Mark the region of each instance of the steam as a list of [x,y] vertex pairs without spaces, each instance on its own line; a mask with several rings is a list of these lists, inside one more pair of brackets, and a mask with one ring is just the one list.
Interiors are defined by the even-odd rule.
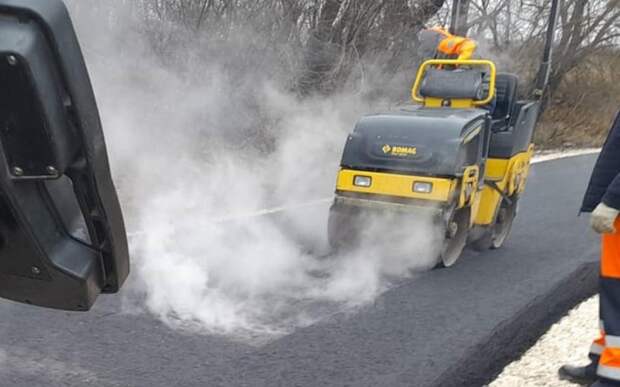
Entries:
[[361,93],[345,93],[325,98],[298,99],[282,79],[271,79],[255,72],[250,61],[240,77],[223,68],[221,57],[202,58],[189,50],[180,68],[166,64],[148,48],[139,29],[118,25],[113,34],[102,32],[76,1],[70,3],[90,69],[103,120],[114,175],[130,235],[132,273],[125,301],[127,311],[148,311],[172,326],[192,327],[218,333],[280,334],[307,325],[338,311],[367,303],[395,282],[412,275],[412,270],[430,268],[435,262],[430,219],[384,219],[370,219],[364,223],[365,237],[354,251],[329,256],[326,239],[327,217],[344,141],[359,116],[385,104],[380,101],[367,102]]

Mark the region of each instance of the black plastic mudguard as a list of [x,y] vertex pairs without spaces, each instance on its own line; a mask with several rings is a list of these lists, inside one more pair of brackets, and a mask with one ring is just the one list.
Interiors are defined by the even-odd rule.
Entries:
[[129,274],[129,259],[126,235],[121,210],[111,176],[103,133],[94,94],[79,44],[66,8],[61,0],[0,0],[0,297],[41,306],[69,310],[89,310],[100,293],[116,293]]

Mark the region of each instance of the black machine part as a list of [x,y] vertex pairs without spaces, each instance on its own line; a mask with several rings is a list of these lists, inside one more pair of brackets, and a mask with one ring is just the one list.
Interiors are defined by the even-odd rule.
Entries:
[[458,69],[448,70],[433,68],[429,68],[426,72],[425,77],[420,88],[420,94],[424,97],[431,97],[445,99],[467,99],[482,100],[484,96],[483,86],[484,74],[480,69]]
[[[465,166],[479,163],[482,154],[479,141],[482,136],[470,134],[487,133],[487,111],[480,109],[425,108],[412,107],[363,117],[349,136],[345,145],[341,166],[350,169],[379,171],[436,176],[455,176],[461,173]],[[405,157],[392,155],[383,151],[387,146],[415,148],[415,153]]]
[[470,208],[459,209],[451,208],[446,211],[447,218],[442,229],[445,235],[441,244],[441,248],[438,260],[440,265],[444,267],[451,267],[457,262],[467,244],[467,240],[469,228]]
[[514,110],[515,103],[517,99],[519,79],[517,75],[508,73],[498,73],[496,79],[496,105],[492,115],[495,127],[497,122],[497,126],[507,124],[511,117]]
[[78,41],[68,13],[61,0],[0,0],[0,288],[0,297],[41,306],[69,310],[89,310],[100,293],[116,293],[129,274],[128,247],[121,210],[110,173],[105,143],[94,95]]
[[501,248],[508,237],[511,231],[514,220],[518,214],[519,198],[518,196],[504,197],[495,217],[494,223],[486,227],[475,226],[470,235],[469,245],[475,250],[482,251],[490,249],[497,249]]

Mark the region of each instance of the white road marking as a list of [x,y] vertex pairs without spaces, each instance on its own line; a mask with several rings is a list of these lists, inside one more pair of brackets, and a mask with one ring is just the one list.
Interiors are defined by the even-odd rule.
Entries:
[[553,152],[549,153],[547,152],[536,155],[535,156],[532,161],[532,164],[534,164],[566,158],[600,153],[601,149],[599,148],[589,148],[585,149],[581,149],[559,152]]
[[237,214],[229,216],[214,218],[212,221],[217,223],[248,218],[257,217],[279,213],[304,208],[330,203],[334,198],[323,198],[321,199],[311,200],[311,201],[299,203],[267,209],[259,210],[255,212],[248,213],[242,214]]

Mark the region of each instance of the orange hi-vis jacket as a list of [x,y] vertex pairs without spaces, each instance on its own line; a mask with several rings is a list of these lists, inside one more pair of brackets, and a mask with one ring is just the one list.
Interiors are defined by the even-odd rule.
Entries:
[[448,58],[455,58],[461,60],[466,60],[472,58],[477,48],[477,43],[473,40],[469,38],[453,35],[444,29],[436,26],[435,28],[430,29],[440,34],[444,37],[440,42],[437,48],[438,52]]

